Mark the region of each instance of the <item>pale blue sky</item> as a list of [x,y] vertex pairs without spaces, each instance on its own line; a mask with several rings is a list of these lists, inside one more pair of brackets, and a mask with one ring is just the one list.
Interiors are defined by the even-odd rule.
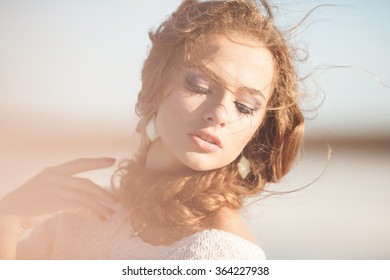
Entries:
[[[116,123],[118,127],[126,127],[133,114],[135,101],[140,85],[140,69],[149,44],[147,33],[149,29],[156,26],[178,6],[179,0],[145,1],[55,0],[0,0],[0,111],[19,112],[21,117],[33,118],[37,116],[66,119],[75,122]],[[310,56],[304,68],[309,70],[318,65],[353,65],[353,68],[343,69],[334,68],[314,75],[314,79],[325,96],[325,100],[318,112],[318,117],[309,123],[310,127],[334,134],[354,133],[358,134],[381,133],[390,134],[390,89],[383,86],[360,68],[368,69],[384,82],[390,85],[390,1],[298,1],[278,1],[281,15],[280,22],[292,24],[311,8],[319,4],[329,3],[341,6],[320,8],[304,23],[309,26],[295,40],[301,45],[307,46]],[[294,13],[289,10],[298,10],[304,13]]]

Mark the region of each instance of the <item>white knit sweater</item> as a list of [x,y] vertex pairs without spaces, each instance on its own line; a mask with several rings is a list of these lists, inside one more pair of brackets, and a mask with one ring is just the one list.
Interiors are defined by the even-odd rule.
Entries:
[[27,237],[18,243],[17,254],[17,259],[100,259],[104,260],[113,259],[184,259],[194,260],[205,259],[265,259],[264,253],[260,247],[234,234],[219,230],[207,230],[196,233],[174,243],[170,245],[155,246],[145,243],[140,238],[135,236],[129,222],[125,218],[124,211],[119,209],[116,214],[105,223],[83,219],[68,215],[60,215],[34,229]]

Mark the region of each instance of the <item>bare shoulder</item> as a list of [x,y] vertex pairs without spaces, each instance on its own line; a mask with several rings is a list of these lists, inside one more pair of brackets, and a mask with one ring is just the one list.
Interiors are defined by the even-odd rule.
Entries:
[[236,210],[229,209],[225,209],[221,211],[220,215],[218,215],[218,219],[215,228],[221,230],[234,234],[253,243],[256,243],[256,241],[252,234],[250,232],[246,224]]

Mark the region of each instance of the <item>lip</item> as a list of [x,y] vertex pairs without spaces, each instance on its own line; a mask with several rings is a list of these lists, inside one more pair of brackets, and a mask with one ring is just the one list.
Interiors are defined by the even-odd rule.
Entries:
[[189,134],[190,135],[192,139],[198,147],[205,151],[210,152],[216,151],[223,148],[221,141],[218,136],[208,131],[204,130],[199,130]]

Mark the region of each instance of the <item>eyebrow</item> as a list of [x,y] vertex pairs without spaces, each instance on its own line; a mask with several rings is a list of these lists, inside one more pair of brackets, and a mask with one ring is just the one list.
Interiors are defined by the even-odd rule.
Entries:
[[262,91],[259,91],[261,90],[246,87],[242,87],[237,90],[240,92],[242,92],[243,91],[248,93],[252,95],[260,96],[263,100],[266,100],[265,96]]

